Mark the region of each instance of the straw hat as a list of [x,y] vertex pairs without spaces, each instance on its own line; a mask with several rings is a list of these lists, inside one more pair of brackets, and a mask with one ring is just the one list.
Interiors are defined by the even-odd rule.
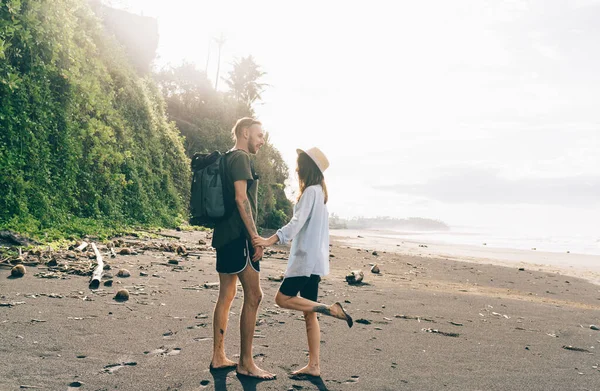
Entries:
[[302,153],[306,153],[314,162],[323,174],[329,166],[329,162],[327,158],[323,152],[317,147],[314,147],[306,150],[298,149],[296,150],[298,154]]

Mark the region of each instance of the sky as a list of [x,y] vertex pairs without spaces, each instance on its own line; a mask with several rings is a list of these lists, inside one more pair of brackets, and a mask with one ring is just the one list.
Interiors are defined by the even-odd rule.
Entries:
[[[296,148],[320,147],[332,163],[325,175],[330,194],[329,211],[345,217],[365,216],[420,217],[439,219],[455,227],[488,227],[508,232],[551,235],[586,235],[600,237],[600,22],[600,1],[585,0],[491,1],[306,1],[300,2],[260,1],[115,0],[111,3],[139,14],[158,17],[160,39],[157,66],[190,61],[207,68],[209,78],[216,78],[216,45],[212,38],[224,35],[221,75],[228,73],[235,58],[251,55],[267,74],[262,81],[269,85],[255,111],[294,174]],[[291,180],[290,190],[297,189],[297,181]]]

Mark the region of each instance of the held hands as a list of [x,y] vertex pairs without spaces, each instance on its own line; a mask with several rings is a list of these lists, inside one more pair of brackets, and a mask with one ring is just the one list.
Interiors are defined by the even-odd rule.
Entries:
[[266,239],[259,236],[256,236],[252,238],[252,243],[255,248],[260,247],[267,247],[274,244],[278,242],[278,237],[276,234],[271,236],[271,237]]
[[266,247],[268,246],[267,239],[263,238],[259,236],[254,236],[256,237],[252,238],[252,243],[255,248],[258,247]]

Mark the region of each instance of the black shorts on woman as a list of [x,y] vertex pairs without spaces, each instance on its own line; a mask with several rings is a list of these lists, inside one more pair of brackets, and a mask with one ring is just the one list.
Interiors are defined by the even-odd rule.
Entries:
[[284,295],[294,297],[300,293],[300,296],[311,301],[317,301],[319,284],[321,280],[320,276],[312,274],[310,277],[306,276],[289,277],[285,277],[278,291]]

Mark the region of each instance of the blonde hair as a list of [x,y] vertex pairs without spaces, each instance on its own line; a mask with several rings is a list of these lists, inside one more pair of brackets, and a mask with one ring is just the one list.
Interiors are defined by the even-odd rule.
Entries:
[[258,121],[253,118],[249,117],[245,117],[238,119],[236,123],[232,129],[232,134],[233,138],[237,140],[241,135],[242,130],[250,127],[257,124],[262,126],[261,122]]
[[298,196],[298,201],[307,187],[314,185],[321,185],[324,193],[324,203],[326,204],[328,200],[328,193],[323,174],[314,161],[305,153],[299,153],[297,161],[297,170],[300,187],[300,192]]

